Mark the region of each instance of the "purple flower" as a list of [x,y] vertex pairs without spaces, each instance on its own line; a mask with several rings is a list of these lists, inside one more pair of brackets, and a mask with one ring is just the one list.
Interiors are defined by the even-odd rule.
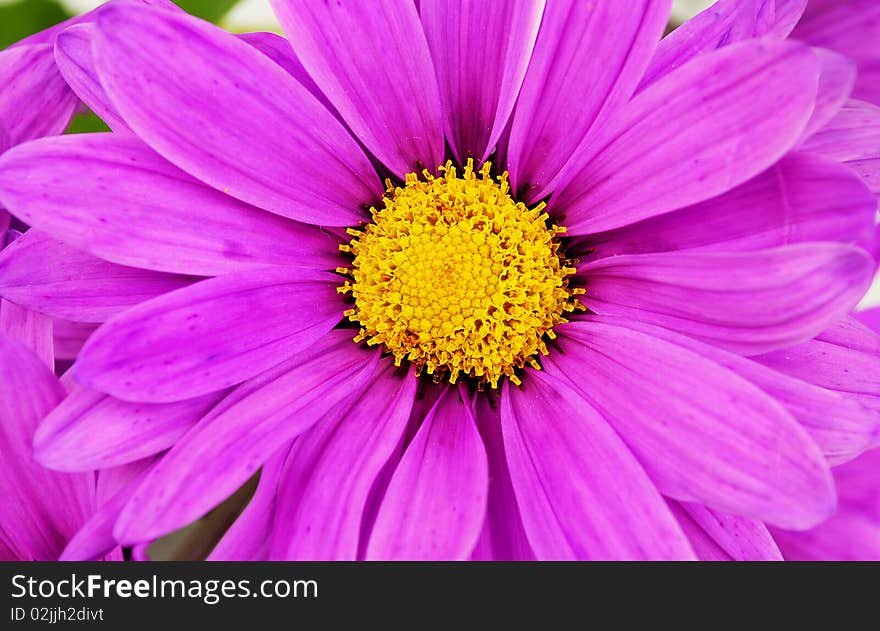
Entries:
[[[871,282],[877,197],[847,165],[807,146],[849,99],[849,64],[784,39],[798,18],[785,2],[768,18],[759,2],[726,14],[732,29],[716,34],[705,17],[657,45],[668,15],[669,2],[509,2],[499,4],[397,1],[320,3],[279,0],[273,3],[294,47],[271,35],[234,36],[178,13],[117,4],[58,36],[57,53],[83,70],[70,83],[80,97],[111,120],[114,133],[39,140],[0,157],[0,200],[36,228],[0,257],[0,296],[54,315],[103,324],[86,343],[72,371],[79,385],[44,419],[34,440],[38,460],[62,471],[114,466],[166,452],[104,516],[123,545],[145,542],[197,519],[261,470],[257,495],[212,555],[216,558],[696,558],[691,522],[705,531],[713,521],[755,533],[758,557],[779,555],[764,523],[793,530],[813,527],[834,512],[835,490],[829,463],[852,460],[877,438],[878,414],[859,401],[748,359],[808,343],[849,313]],[[115,266],[88,277],[73,273],[80,250]]]

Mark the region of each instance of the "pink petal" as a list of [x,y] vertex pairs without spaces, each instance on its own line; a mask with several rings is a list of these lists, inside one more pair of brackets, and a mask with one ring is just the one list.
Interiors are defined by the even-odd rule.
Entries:
[[76,96],[67,85],[56,67],[52,46],[48,44],[34,44],[14,47],[0,52],[0,84],[3,88],[0,92],[0,122],[5,128],[13,145],[35,138],[62,133],[67,127],[75,111],[78,102]]
[[665,327],[742,354],[760,354],[806,341],[852,310],[869,287],[875,263],[865,250],[850,245],[816,242],[738,253],[678,251],[654,254],[624,255],[602,259],[583,265],[579,271],[588,288],[582,302],[598,315],[624,316],[634,320]]
[[338,111],[357,137],[378,159],[399,176],[426,168],[433,170],[443,162],[444,148],[440,97],[428,47],[415,7],[410,0],[374,0],[368,3],[351,0],[321,3],[305,0],[272,0],[271,4],[290,40],[296,54],[308,73]]
[[524,527],[538,560],[640,560],[685,560],[694,558],[690,545],[651,480],[624,444],[594,408],[562,381],[539,372],[531,372],[522,389],[505,384],[501,402],[502,429],[510,474]]
[[[731,370],[760,388],[783,406],[808,432],[831,464],[838,464],[854,458],[874,444],[880,435],[880,415],[877,410],[867,406],[841,392],[827,389],[769,368],[762,363],[733,354],[668,330],[648,325],[611,318],[607,322],[642,332],[690,350]],[[849,371],[848,365],[842,362],[837,367],[838,373],[845,374]],[[601,322],[606,319],[595,318]]]
[[511,127],[508,166],[514,188],[531,201],[543,198],[551,191],[561,170],[577,151],[578,147],[594,136],[593,132],[616,115],[635,90],[667,23],[670,4],[668,0],[648,0],[590,3],[577,0],[554,0],[548,4]]
[[282,448],[264,464],[261,470],[258,485],[253,497],[208,556],[206,560],[231,561],[261,561],[268,560],[268,555],[278,487],[282,469],[290,451],[290,444]]
[[30,230],[0,254],[0,294],[8,300],[30,309],[55,317],[85,322],[102,322],[127,308],[165,293],[191,285],[198,278],[187,276],[157,272],[113,264],[61,243],[36,230]]
[[876,198],[851,169],[832,160],[805,153],[792,153],[758,176],[718,197],[675,211],[641,221],[619,229],[584,237],[578,246],[590,250],[590,257],[599,258],[622,254],[672,251],[695,248],[728,252],[759,249],[808,241],[834,241],[869,246],[875,239]]
[[124,543],[148,540],[168,533],[199,518],[234,492],[284,445],[320,420],[331,423],[347,412],[375,375],[378,354],[365,352],[351,341],[351,331],[338,331],[327,335],[311,348],[236,388],[177,442],[133,495],[121,515],[116,527],[117,538]]
[[772,34],[784,39],[798,19],[790,20],[797,10],[794,5],[799,4],[801,12],[807,0],[783,0],[788,6],[782,9],[783,1],[767,0],[719,0],[675,30],[661,41],[640,86],[640,92],[664,76],[691,61],[699,59],[715,50],[746,40]]
[[138,460],[168,449],[223,397],[225,392],[211,393],[197,398],[171,403],[137,403],[122,401],[101,393],[74,386],[73,392],[43,419],[34,437],[34,457],[43,465],[52,469],[66,471],[84,471],[113,467]]
[[562,215],[570,233],[577,235],[619,227],[714,197],[752,178],[782,157],[802,134],[815,102],[818,77],[818,60],[806,46],[772,40],[750,40],[705,55],[698,64],[687,64],[650,87],[631,102],[605,134],[602,142],[593,142],[592,157],[555,196],[551,208]]
[[0,195],[8,208],[22,220],[75,247],[115,263],[159,271],[209,276],[275,265],[293,265],[334,269],[339,265],[338,240],[316,228],[298,223],[243,203],[197,181],[165,160],[136,138],[125,135],[100,133],[75,135],[43,139],[5,153],[0,161]]
[[75,475],[58,474],[40,467],[31,455],[31,440],[38,421],[63,398],[64,392],[54,375],[39,358],[19,343],[0,335],[0,414],[0,451],[4,455],[0,462],[0,514],[0,539],[17,560],[56,560],[68,538],[74,534],[94,507],[95,499],[95,483],[93,474]]
[[430,411],[403,456],[393,476],[380,506],[366,551],[366,559],[409,560],[459,560],[468,558],[475,545],[485,518],[488,487],[488,468],[485,449],[476,427],[470,405],[461,399],[465,392],[451,386]]
[[689,515],[734,561],[782,561],[782,556],[773,538],[765,525],[759,521],[747,519],[742,517],[720,513],[699,504],[683,503],[682,507]]
[[86,105],[115,131],[121,133],[130,132],[128,127],[116,111],[100,82],[95,65],[93,46],[96,31],[94,24],[84,23],[72,26],[61,32],[55,40],[54,55],[58,70],[71,88]]
[[443,107],[447,140],[460,163],[468,156],[483,161],[492,153],[513,109],[531,57],[545,5],[544,0],[498,0],[492,3],[470,0],[451,2],[444,0],[425,0],[419,10],[434,64]]
[[357,560],[361,526],[368,497],[380,473],[400,446],[416,393],[417,380],[411,374],[395,375],[396,368],[390,363],[374,377],[374,382],[353,406],[350,412],[337,420],[319,423],[299,437],[292,450],[279,485],[275,524],[270,557],[274,559],[301,560]]
[[52,321],[49,317],[0,298],[0,333],[10,339],[20,343],[37,355],[50,370],[54,370],[54,363],[55,359]]
[[689,350],[639,332],[595,320],[565,325],[565,354],[546,359],[548,373],[569,381],[610,423],[639,460],[663,494],[679,500],[705,504],[722,511],[797,528],[811,527],[833,512],[835,495],[828,466],[816,444],[781,405],[750,383],[725,368]]
[[815,338],[801,344],[756,357],[757,361],[777,370],[801,379],[841,393],[855,399],[871,409],[880,411],[880,336],[851,317],[837,322]]
[[82,384],[124,400],[162,402],[180,401],[223,389],[241,382],[280,363],[316,342],[340,320],[344,309],[336,291],[336,277],[327,273],[286,267],[263,269],[227,275],[204,281],[141,304],[112,319],[94,334],[84,347],[74,368],[76,378]]
[[474,397],[475,419],[486,449],[489,465],[489,493],[486,519],[477,545],[472,555],[472,560],[502,561],[535,561],[535,555],[529,543],[522,522],[507,464],[501,428],[501,420],[498,397],[481,392]]
[[302,221],[339,226],[353,225],[363,218],[362,205],[376,201],[381,194],[380,184],[366,156],[336,119],[298,82],[274,62],[244,42],[218,28],[185,15],[117,3],[100,10],[94,50],[99,77],[117,111],[138,136],[169,161],[208,184],[252,205]]
[[817,98],[815,108],[804,132],[804,137],[807,138],[830,122],[846,103],[852,93],[857,78],[857,67],[853,61],[842,55],[817,47],[814,51],[820,62],[820,71]]

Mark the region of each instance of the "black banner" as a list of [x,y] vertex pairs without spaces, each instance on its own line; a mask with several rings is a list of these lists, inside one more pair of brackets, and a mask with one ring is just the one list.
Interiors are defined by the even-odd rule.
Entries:
[[200,629],[215,624],[274,628],[278,621],[346,622],[364,616],[362,621],[397,620],[406,612],[420,612],[404,626],[418,626],[475,612],[511,621],[526,613],[540,616],[544,623],[569,620],[572,613],[597,622],[593,615],[612,615],[616,624],[644,622],[646,615],[672,619],[688,618],[700,607],[730,615],[767,607],[774,611],[822,613],[824,608],[840,623],[840,612],[831,611],[834,593],[845,593],[849,613],[854,602],[875,602],[879,564],[843,564],[569,563],[0,563],[5,608],[0,614],[0,629],[31,628],[36,625],[69,624],[123,628],[197,621]]

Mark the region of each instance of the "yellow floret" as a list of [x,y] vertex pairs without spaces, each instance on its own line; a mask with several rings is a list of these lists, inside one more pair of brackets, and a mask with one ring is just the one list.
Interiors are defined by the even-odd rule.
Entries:
[[554,338],[552,327],[567,321],[564,315],[582,307],[575,296],[583,291],[569,288],[567,277],[576,272],[559,256],[557,236],[565,229],[548,223],[543,202],[532,209],[511,199],[506,172],[496,182],[488,162],[476,173],[470,160],[460,178],[451,162],[440,168],[440,175],[408,173],[404,187],[389,187],[382,209],[371,209],[373,223],[347,232],[354,238],[341,249],[355,256],[350,269],[339,269],[351,277],[339,290],[354,297],[354,307],[345,314],[361,328],[356,340],[387,347],[398,365],[407,360],[436,377],[447,376],[452,383],[464,374],[496,388],[503,375],[519,384],[515,370],[528,364],[538,367],[537,356],[548,353],[543,337]]

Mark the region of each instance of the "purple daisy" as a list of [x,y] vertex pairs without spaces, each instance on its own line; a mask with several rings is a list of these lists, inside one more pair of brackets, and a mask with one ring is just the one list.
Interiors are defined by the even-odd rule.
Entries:
[[[662,41],[669,1],[484,3],[392,0],[326,3],[280,0],[272,3],[291,40],[261,34],[238,38],[178,12],[118,3],[58,36],[55,53],[82,70],[67,77],[79,97],[110,121],[115,133],[39,140],[0,157],[0,200],[35,228],[0,256],[0,296],[43,312],[103,324],[86,343],[73,369],[78,386],[41,424],[35,440],[37,458],[50,467],[71,471],[117,465],[166,452],[100,516],[123,545],[142,543],[195,520],[261,471],[256,497],[213,553],[213,558],[688,559],[698,556],[690,523],[762,537],[756,557],[779,555],[764,523],[791,530],[812,528],[835,511],[835,487],[829,463],[851,460],[876,441],[879,416],[859,401],[749,359],[809,343],[850,312],[871,282],[877,198],[852,169],[807,145],[846,105],[855,70],[843,57],[784,40],[800,15],[795,2],[726,3]],[[98,257],[126,272],[100,285],[76,275],[64,252]],[[120,295],[160,296],[119,312]]]

